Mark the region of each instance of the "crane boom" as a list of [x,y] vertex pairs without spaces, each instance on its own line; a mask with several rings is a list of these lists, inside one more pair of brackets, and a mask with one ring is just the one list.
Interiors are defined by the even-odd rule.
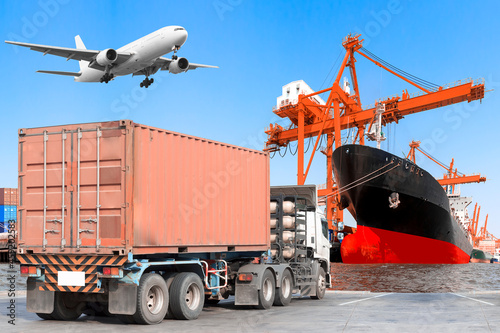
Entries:
[[464,176],[453,178],[446,178],[438,179],[438,182],[443,186],[454,185],[458,184],[479,183],[484,182],[486,181],[486,177],[482,177],[481,175],[468,175],[470,176],[462,175]]
[[[404,99],[399,96],[380,101],[385,104],[386,110],[382,115],[382,123],[385,125],[392,122],[397,122],[404,117],[411,114],[454,104],[466,101],[470,102],[484,98],[484,80],[478,80],[475,83],[471,80],[463,83],[460,80],[458,85],[427,94],[410,98]],[[375,110],[375,106],[364,110],[354,111],[346,113],[340,116],[340,126],[341,130],[363,126],[372,120]],[[335,132],[334,119],[328,119],[323,126],[321,117],[311,117],[308,124],[304,126],[304,137],[317,136],[321,130],[325,134]],[[310,110],[318,110],[326,107],[317,105],[309,100],[302,106],[298,103],[276,110],[275,113],[282,118],[298,119],[299,110],[305,106],[309,112],[315,115],[317,113]],[[288,130],[283,130],[274,138],[270,138],[266,144],[266,148],[273,146],[285,146],[290,141],[297,141],[299,128],[293,128]],[[304,100],[311,95],[301,98]]]
[[446,170],[447,172],[442,179],[437,179],[441,186],[452,186],[452,193],[454,189],[454,186],[459,184],[476,183],[486,182],[486,177],[482,177],[481,175],[466,175],[458,176],[458,173],[457,169],[453,170],[454,162],[453,158],[451,162],[449,167],[445,165],[420,148],[420,141],[413,141],[409,144],[410,150],[406,158],[415,163],[415,155],[416,151],[418,151],[431,160]]

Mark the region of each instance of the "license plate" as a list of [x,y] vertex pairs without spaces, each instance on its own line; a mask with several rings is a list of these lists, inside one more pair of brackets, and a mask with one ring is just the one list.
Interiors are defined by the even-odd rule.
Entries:
[[58,271],[58,285],[61,286],[85,286],[85,272],[75,271]]

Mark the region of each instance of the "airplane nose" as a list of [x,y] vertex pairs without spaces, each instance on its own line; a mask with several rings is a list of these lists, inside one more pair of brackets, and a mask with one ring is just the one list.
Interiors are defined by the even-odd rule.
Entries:
[[185,30],[180,30],[182,31],[178,31],[179,35],[179,40],[180,44],[184,44],[187,39],[188,35],[187,31]]

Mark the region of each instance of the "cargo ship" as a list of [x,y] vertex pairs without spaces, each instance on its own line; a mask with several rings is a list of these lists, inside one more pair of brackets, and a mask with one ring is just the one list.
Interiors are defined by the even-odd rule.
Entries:
[[470,260],[471,263],[492,263],[493,256],[489,253],[484,251],[483,250],[474,248],[472,251],[471,257]]
[[433,176],[409,160],[401,158],[380,149],[362,145],[351,144],[338,147],[333,154],[333,166],[339,195],[339,209],[347,208],[357,222],[357,232],[345,237],[341,246],[342,262],[355,264],[384,263],[453,264],[468,264],[472,251],[472,247],[469,234],[464,226],[456,220],[451,210],[448,197],[443,188]]

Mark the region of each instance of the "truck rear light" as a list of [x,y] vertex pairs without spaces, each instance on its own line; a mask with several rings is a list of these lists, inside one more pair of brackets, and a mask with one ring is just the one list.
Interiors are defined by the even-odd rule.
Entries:
[[20,268],[21,276],[31,276],[35,275],[38,276],[37,267],[35,266],[20,265],[22,266]]
[[251,282],[253,278],[253,275],[250,273],[240,273],[238,277],[238,280],[242,282]]
[[120,274],[119,268],[117,267],[103,267],[103,275],[112,276],[119,276]]

